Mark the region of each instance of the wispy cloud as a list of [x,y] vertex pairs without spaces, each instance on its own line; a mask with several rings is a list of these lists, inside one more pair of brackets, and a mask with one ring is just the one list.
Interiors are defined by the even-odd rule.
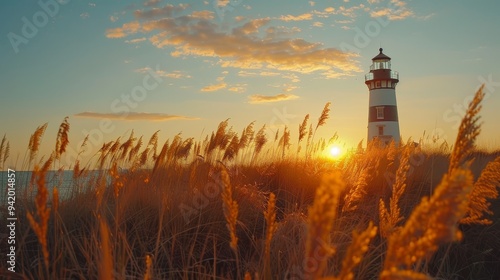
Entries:
[[314,10],[313,12],[317,17],[326,18],[332,15],[341,15],[350,18],[355,18],[358,16],[357,13],[359,10],[364,11],[366,7],[365,5],[361,3],[361,4],[349,7],[343,6],[337,7],[339,8],[329,7],[325,8],[322,10]]
[[200,19],[204,19],[208,20],[210,19],[214,19],[214,12],[205,10],[201,10],[203,11],[193,11],[191,15],[189,15],[193,18]]
[[140,38],[138,38],[130,40],[126,40],[125,42],[131,44],[133,44],[145,41],[148,40],[144,37]]
[[227,84],[223,82],[221,82],[221,83],[209,85],[202,88],[201,91],[204,92],[210,92],[217,91],[223,89],[227,87]]
[[288,22],[289,21],[298,21],[311,20],[313,16],[311,13],[306,13],[296,16],[290,15],[282,16],[279,18],[280,20]]
[[228,92],[229,91],[237,93],[242,93],[246,91],[247,84],[236,84],[231,86],[228,88]]
[[134,12],[134,16],[138,19],[149,19],[161,17],[169,17],[173,15],[173,14],[184,10],[189,6],[186,4],[180,4],[176,6],[172,5],[173,4],[168,4],[163,7],[159,8],[155,8],[148,10],[137,10]]
[[396,10],[389,8],[383,8],[381,9],[375,10],[371,12],[370,11],[370,16],[375,18],[380,17],[387,17],[387,19],[392,20],[401,20],[405,19],[414,15],[414,14],[411,10],[407,9],[400,9]]
[[140,68],[135,70],[135,72],[141,73],[145,73],[154,72],[157,76],[169,78],[178,79],[187,78],[191,78],[191,76],[187,74],[187,73],[183,71],[175,70],[171,72],[167,72],[162,70],[153,70],[152,68],[148,67],[143,67],[145,68]]
[[107,38],[122,38],[128,36],[128,35],[137,33],[141,28],[141,24],[137,21],[131,21],[133,22],[126,23],[121,26],[123,27],[111,29],[106,30],[106,34]]
[[324,24],[322,22],[316,21],[318,22],[315,22],[311,25],[314,27],[323,27]]
[[213,0],[216,1],[218,7],[224,7],[228,5],[230,1],[228,0]]
[[155,6],[159,4],[161,0],[146,0],[143,5],[146,6]]
[[[320,43],[310,42],[303,39],[286,37],[282,34],[259,32],[268,30],[269,18],[247,20],[238,26],[229,30],[223,29],[214,21],[206,18],[197,18],[192,15],[176,15],[184,10],[186,6],[176,6],[168,5],[162,12],[154,10],[135,12],[136,17],[141,21],[134,21],[124,24],[120,27],[107,30],[106,34],[107,38],[120,38],[140,32],[147,33],[156,33],[150,39],[151,43],[158,48],[173,47],[171,55],[175,57],[197,56],[202,57],[217,57],[219,66],[246,69],[264,69],[304,73],[321,72],[341,72],[348,74],[361,71],[355,60],[356,54],[342,51],[338,49],[326,47]],[[161,15],[163,18],[155,20],[142,20]]]
[[105,118],[114,120],[129,121],[159,121],[182,120],[196,120],[200,118],[189,117],[178,115],[172,115],[160,113],[148,113],[140,112],[118,113],[103,113],[91,112],[87,111],[83,112],[73,115],[76,117],[83,118],[94,118],[103,119]]
[[[376,7],[370,11],[370,16],[374,18],[381,17],[385,17],[390,20],[403,20],[410,17],[416,17],[413,11],[407,7],[407,2],[400,0],[391,0],[386,7]],[[380,1],[369,1],[370,4],[379,4]]]
[[272,96],[261,95],[259,94],[249,95],[249,103],[254,104],[264,103],[277,102],[281,101],[297,99],[299,97],[298,96],[291,94],[280,94]]

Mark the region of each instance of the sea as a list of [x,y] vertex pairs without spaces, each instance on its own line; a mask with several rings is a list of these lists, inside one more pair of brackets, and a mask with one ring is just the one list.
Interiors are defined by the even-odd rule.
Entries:
[[[98,171],[89,171],[87,175],[78,178],[76,182],[73,178],[73,170],[67,170],[65,171],[48,171],[46,174],[46,186],[49,192],[49,203],[52,198],[53,189],[56,187],[58,190],[60,200],[64,200],[68,199],[73,195],[78,193],[87,191],[90,186],[89,181],[94,177],[98,175]],[[31,180],[33,173],[32,171],[15,171],[14,193],[9,191],[8,171],[0,171],[0,199],[2,206],[6,205],[7,196],[13,194],[16,196],[16,200],[23,198],[33,199],[37,193],[37,188],[36,183],[31,184]]]

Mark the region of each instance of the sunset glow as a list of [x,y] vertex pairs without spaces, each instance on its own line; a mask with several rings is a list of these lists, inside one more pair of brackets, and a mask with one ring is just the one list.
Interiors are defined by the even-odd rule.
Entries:
[[500,274],[500,128],[500,35],[500,1],[370,0],[307,1],[261,0],[14,0],[0,3],[0,204],[2,269],[0,279],[376,279],[497,279]]
[[[332,103],[332,122],[317,131],[316,139],[331,137],[335,132],[351,148],[367,137],[368,92],[363,79],[380,47],[392,58],[392,68],[400,72],[400,80],[396,94],[402,139],[425,137],[425,143],[432,144],[432,139],[451,140],[472,92],[482,83],[487,83],[488,97],[483,109],[484,132],[477,144],[487,148],[499,147],[500,131],[494,126],[499,113],[494,105],[500,103],[498,88],[500,59],[495,50],[500,49],[500,40],[491,34],[499,25],[496,13],[498,2],[484,0],[481,5],[448,1],[342,1],[338,2],[305,1],[286,4],[261,1],[166,1],[162,0],[90,1],[22,1],[4,3],[0,12],[5,23],[0,28],[3,38],[0,42],[0,90],[4,97],[0,106],[0,119],[9,121],[2,124],[0,132],[12,139],[10,161],[23,154],[29,137],[38,125],[48,122],[47,135],[54,135],[61,120],[68,115],[71,125],[70,148],[76,154],[83,139],[90,134],[85,158],[98,151],[104,142],[128,135],[133,126],[136,135],[150,135],[160,129],[159,139],[171,138],[180,132],[189,137],[206,137],[205,133],[227,118],[234,129],[240,130],[254,120],[256,126],[266,125],[268,137],[287,126],[293,137],[303,117],[311,113],[311,121],[327,101]],[[42,153],[49,154],[52,146],[46,140],[40,144]],[[468,15],[467,24],[463,24],[463,13]],[[459,27],[461,32],[449,31]]]

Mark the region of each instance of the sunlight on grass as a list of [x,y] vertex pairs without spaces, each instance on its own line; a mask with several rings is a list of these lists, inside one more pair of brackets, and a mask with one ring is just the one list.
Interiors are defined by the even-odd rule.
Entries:
[[[27,155],[22,167],[33,170],[31,179],[17,181],[16,211],[19,223],[16,229],[18,240],[15,273],[0,270],[0,278],[4,279],[111,279],[319,279],[326,276],[330,279],[458,279],[484,279],[496,264],[485,260],[496,258],[500,248],[498,237],[500,208],[497,189],[500,184],[500,152],[483,153],[475,150],[474,141],[479,132],[478,109],[483,96],[479,89],[465,116],[452,152],[429,152],[412,141],[383,147],[372,141],[367,149],[360,147],[354,152],[339,144],[337,138],[314,140],[314,132],[328,120],[328,103],[316,124],[310,124],[309,114],[299,127],[298,141],[291,141],[288,127],[269,140],[264,126],[256,132],[253,121],[239,134],[232,129],[228,120],[221,122],[215,131],[203,141],[182,138],[180,134],[161,145],[155,132],[147,142],[134,136],[105,143],[92,162],[81,165],[76,158],[71,171],[65,171],[60,160],[67,146],[69,127],[67,119],[61,124],[53,156],[39,158],[37,154],[46,126],[40,126],[31,137]],[[1,164],[8,156],[8,142],[5,137],[0,144]],[[0,207],[0,218],[4,219],[8,212]],[[0,196],[0,202],[7,206],[6,196]],[[474,262],[460,257],[474,255]],[[479,251],[486,243],[491,249]],[[65,174],[69,181],[61,183]]]

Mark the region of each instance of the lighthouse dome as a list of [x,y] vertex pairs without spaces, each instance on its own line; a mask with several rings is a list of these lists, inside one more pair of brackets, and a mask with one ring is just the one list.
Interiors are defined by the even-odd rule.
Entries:
[[383,49],[381,48],[379,49],[380,53],[378,55],[373,58],[372,57],[372,61],[378,60],[382,60],[387,61],[385,60],[390,60],[392,59],[383,53]]

